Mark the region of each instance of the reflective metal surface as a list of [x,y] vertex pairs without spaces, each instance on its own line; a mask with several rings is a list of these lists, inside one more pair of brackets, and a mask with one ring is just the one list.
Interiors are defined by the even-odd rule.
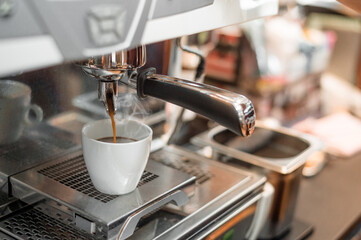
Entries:
[[106,93],[110,91],[113,96],[112,98],[113,106],[116,101],[118,96],[118,80],[120,80],[127,85],[131,87],[135,87],[135,83],[132,81],[133,75],[137,73],[137,69],[145,65],[146,61],[146,53],[145,46],[142,45],[130,50],[113,52],[108,54],[90,58],[86,61],[78,62],[84,72],[95,78],[99,81],[98,86],[98,99],[103,102],[106,109],[108,112],[108,106],[106,98]]
[[323,147],[323,143],[318,139],[307,134],[296,132],[289,129],[268,127],[258,122],[254,135],[244,140],[226,129],[220,126],[210,130],[197,136],[192,139],[193,143],[200,146],[210,146],[218,153],[267,169],[283,174],[287,174],[292,172],[305,164],[308,156]]
[[253,135],[247,139],[240,138],[222,127],[217,127],[192,139],[192,143],[204,146],[210,146],[214,149],[213,158],[219,160],[224,161],[233,166],[240,167],[247,163],[249,169],[257,170],[264,173],[274,188],[274,194],[270,211],[268,215],[267,220],[259,236],[262,239],[273,239],[281,236],[289,231],[293,221],[299,188],[302,175],[302,167],[310,155],[316,151],[321,149],[323,145],[322,142],[314,137],[283,128],[271,128],[257,121],[257,125]]
[[[116,81],[99,81],[98,84],[98,98],[104,105],[106,111],[109,112],[109,106],[110,108],[108,101],[111,101],[111,103],[113,107],[111,111],[115,112],[117,109],[116,103],[118,94],[118,82]],[[109,100],[108,98],[107,100],[107,94],[109,94],[110,92],[110,96],[108,95]]]
[[[255,121],[255,113],[252,102],[243,96],[229,91],[204,84],[175,78],[163,75],[153,74],[156,70],[151,69],[146,70],[138,76],[137,69],[145,64],[145,47],[141,46],[131,50],[116,52],[98,57],[91,58],[87,61],[78,63],[86,73],[94,77],[99,81],[98,92],[98,96],[99,100],[105,103],[105,93],[111,91],[114,95],[113,100],[115,103],[118,95],[118,81],[129,87],[137,89],[137,95],[144,97],[147,95],[159,98],[189,109],[216,121],[222,125],[243,136],[251,135],[254,129]],[[204,104],[205,100],[209,104]],[[174,86],[170,88],[166,86]]]
[[[133,234],[135,229],[134,237],[141,236],[142,232],[153,239],[177,239],[192,235],[200,231],[204,234],[215,230],[217,219],[226,221],[235,208],[240,213],[253,204],[255,207],[262,198],[262,190],[266,179],[262,175],[230,167],[218,162],[208,160],[200,155],[175,147],[167,147],[159,151],[151,154],[151,158],[159,162],[149,161],[146,171],[152,174],[149,181],[143,176],[137,189],[130,194],[119,196],[100,196],[95,189],[92,190],[86,187],[92,185],[89,178],[86,178],[86,169],[81,157],[77,152],[31,169],[11,177],[12,189],[12,194],[18,198],[28,203],[34,204],[35,208],[23,208],[16,216],[3,218],[9,223],[0,222],[0,229],[6,229],[7,233],[22,238],[21,235],[17,235],[15,228],[10,226],[17,216],[21,219],[35,211],[46,218],[49,223],[58,229],[62,229],[64,236],[54,233],[54,237],[64,238],[70,234],[80,234],[78,240],[90,236],[100,239],[112,239],[116,237],[123,239]],[[28,225],[20,226],[19,234],[25,234],[30,228],[36,232],[39,224],[30,221]],[[246,226],[250,226],[259,216],[252,212]],[[163,206],[173,200],[183,207],[170,204]],[[40,238],[47,234],[40,229]],[[69,226],[63,226],[64,220]],[[188,174],[196,176],[191,179]],[[189,201],[183,206],[187,197]],[[39,208],[40,202],[44,205]],[[206,227],[208,231],[202,231]],[[166,167],[164,164],[173,168]]]
[[129,216],[119,232],[117,239],[124,239],[129,237],[133,234],[140,219],[148,214],[150,214],[155,211],[162,207],[168,203],[175,203],[177,207],[178,206],[180,207],[184,205],[188,200],[187,196],[181,191],[179,190],[165,195],[153,202],[148,206],[145,206],[144,209],[139,210],[134,212],[131,216]]
[[[196,182],[199,184],[197,190],[186,205],[182,207],[181,211],[187,215],[188,215],[208,204],[218,196],[219,196],[226,191],[235,187],[238,185],[244,187],[253,182],[258,182],[258,184],[263,184],[264,178],[251,172],[245,172],[214,161],[210,161],[199,155],[173,146],[171,147],[166,147],[160,151],[151,154],[151,158],[166,165],[196,177]],[[189,193],[194,190],[192,189],[189,190],[183,190]]]
[[266,222],[259,236],[260,238],[265,239],[273,239],[282,235],[289,231],[293,221],[294,221],[294,212],[296,207],[299,189],[301,181],[302,175],[302,169],[301,167],[291,173],[286,174],[282,174],[274,171],[268,171],[267,178],[274,188],[274,195],[270,211]]
[[36,166],[42,163],[50,161],[57,157],[67,154],[79,148],[79,145],[75,142],[71,133],[53,127],[45,123],[41,123],[36,127],[25,131],[21,137],[16,143],[0,146],[0,182],[1,190],[7,193],[8,191],[8,177],[15,174]]
[[146,61],[146,55],[145,46],[137,46],[139,47],[129,50],[119,51],[95,57],[91,57],[86,61],[80,62],[78,63],[86,73],[100,80],[105,81],[109,81],[120,80],[124,74],[126,74],[130,71],[135,71],[139,68],[145,65]]
[[[48,197],[61,202],[71,208],[79,214],[93,221],[99,222],[112,229],[122,223],[125,217],[134,211],[162,196],[182,187],[192,183],[194,179],[185,174],[178,172],[150,160],[145,170],[158,176],[148,183],[141,186],[129,194],[118,196],[109,201],[103,202],[96,193],[84,194],[86,192],[80,192],[78,188],[69,186],[67,182],[80,174],[86,176],[87,172],[83,162],[84,169],[76,164],[68,161],[74,161],[80,157],[78,152],[64,158],[61,158],[56,161],[29,170],[12,177],[11,180],[13,187],[13,195],[18,198],[27,202],[36,199],[30,195],[39,196],[46,195]],[[48,173],[44,175],[44,170],[50,168],[51,172],[58,173],[58,169],[51,170],[54,166],[63,165],[63,161],[68,166],[69,170],[66,179],[62,180],[56,176],[50,178]],[[77,181],[83,189],[87,184],[92,185],[89,178],[85,179],[81,177]],[[171,174],[172,178],[167,177]],[[73,172],[69,172],[71,168]]]
[[[254,203],[260,199],[258,190],[262,189],[265,179],[262,175],[234,168],[215,161],[211,161],[199,155],[174,146],[164,148],[163,150],[152,154],[152,157],[156,160],[173,167],[182,171],[192,171],[197,177],[197,187],[193,192],[188,189],[183,189],[187,194],[192,193],[188,203],[181,208],[176,208],[172,207],[168,211],[178,214],[184,218],[178,219],[177,224],[168,227],[165,232],[159,234],[155,239],[186,239],[198,232],[203,228],[209,227],[215,222],[215,218],[219,217],[228,210],[234,207],[239,203],[245,209],[250,202]],[[203,182],[204,175],[209,177]],[[248,193],[253,197],[247,198]],[[252,198],[256,196],[257,200]]]
[[[129,215],[140,210],[145,214],[149,207],[159,207],[159,201],[168,196],[163,202],[174,201],[179,204],[184,204],[184,199],[179,200],[174,197],[182,197],[182,195],[171,193],[178,189],[193,183],[196,180],[188,175],[172,169],[150,160],[147,165],[146,172],[152,173],[150,179],[147,174],[142,176],[148,179],[142,179],[136,190],[129,194],[117,196],[103,194],[99,192],[93,187],[80,152],[78,152],[21,173],[11,177],[12,189],[12,194],[16,197],[30,204],[36,202],[45,197],[61,203],[74,211],[81,219],[85,219],[81,225],[94,225],[95,229],[93,234],[100,235],[102,231],[106,231],[108,239],[118,234]],[[126,228],[124,236],[128,236],[130,230]]]
[[[56,240],[65,239],[94,240],[94,237],[84,231],[74,228],[71,215],[64,214],[64,212],[54,207],[40,203],[35,205],[34,207],[28,207],[25,211],[21,211],[12,215],[12,216],[6,219],[2,219],[0,222],[0,229],[10,235],[18,239],[52,239]],[[7,238],[0,238],[3,240]]]
[[[248,136],[252,134],[255,126],[256,117],[253,105],[251,101],[242,95],[212,86],[200,83],[157,74],[152,74],[150,70],[145,79],[138,79],[138,84],[144,84],[144,86],[137,86],[138,94],[154,96],[194,111],[211,119],[230,129],[234,132],[242,136]],[[139,81],[143,82],[145,83],[139,83]]]
[[16,198],[8,196],[9,195],[3,192],[0,192],[0,218],[1,218],[19,210],[23,208],[27,205]]

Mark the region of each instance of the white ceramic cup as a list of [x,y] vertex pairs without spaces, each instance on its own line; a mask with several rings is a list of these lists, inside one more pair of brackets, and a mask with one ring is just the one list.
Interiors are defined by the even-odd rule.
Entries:
[[[31,104],[31,88],[27,85],[23,83],[11,80],[0,80],[0,145],[4,144],[8,144],[16,142],[21,136],[25,127],[31,127],[40,122],[43,118],[43,111],[39,106],[35,104]],[[30,117],[30,112],[32,112],[34,117],[32,120]]]
[[150,151],[152,136],[152,129],[143,123],[135,120],[129,120],[120,122],[116,121],[116,136],[131,138],[137,140],[129,143],[113,143],[98,141],[97,139],[113,136],[111,122],[109,118],[88,123],[82,128],[82,142],[84,159],[91,179],[93,184],[98,191],[108,194],[117,195],[129,193],[135,189],[141,177],[147,163]]

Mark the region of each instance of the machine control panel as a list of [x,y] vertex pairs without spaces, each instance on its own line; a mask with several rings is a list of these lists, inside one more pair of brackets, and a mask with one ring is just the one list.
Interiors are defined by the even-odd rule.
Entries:
[[10,15],[14,12],[15,6],[15,1],[13,0],[0,0],[0,18],[6,17]]
[[114,7],[110,6],[96,6],[91,8],[87,15],[87,19],[90,36],[95,45],[100,46],[104,46],[118,43],[123,41],[125,37],[126,25],[125,26],[127,11],[119,5]]
[[96,0],[78,1],[66,1],[32,0],[33,4],[39,12],[44,23],[60,48],[66,59],[75,60],[108,53],[117,49],[123,49],[131,47],[141,35],[146,22],[151,1],[143,0],[135,0],[131,1],[123,0],[108,0],[100,1]]
[[[143,0],[46,0],[0,0],[0,59],[0,63],[3,67],[0,71],[0,76],[8,76],[8,75],[58,64],[67,61],[75,61],[116,51],[128,49],[144,44],[152,43],[222,27],[277,13],[278,5],[277,0]],[[250,3],[243,9],[240,3]],[[227,19],[223,15],[227,13]]]

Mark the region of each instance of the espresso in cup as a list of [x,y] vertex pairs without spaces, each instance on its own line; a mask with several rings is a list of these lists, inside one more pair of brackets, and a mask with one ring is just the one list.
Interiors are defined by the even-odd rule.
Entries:
[[[128,143],[137,141],[136,139],[125,137],[118,137],[118,135],[115,139],[115,143]],[[96,139],[99,141],[109,143],[114,143],[114,137],[103,137],[105,138]]]

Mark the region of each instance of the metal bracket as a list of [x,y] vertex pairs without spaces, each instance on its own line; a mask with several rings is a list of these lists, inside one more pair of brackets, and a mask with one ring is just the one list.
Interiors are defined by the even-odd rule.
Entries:
[[167,195],[148,204],[135,212],[128,217],[125,222],[121,228],[117,238],[117,240],[120,240],[125,239],[129,237],[133,234],[136,227],[141,217],[142,217],[156,210],[169,203],[174,203],[178,206],[182,206],[183,205],[188,201],[188,197],[187,196],[183,191],[178,190],[176,191],[171,193]]

